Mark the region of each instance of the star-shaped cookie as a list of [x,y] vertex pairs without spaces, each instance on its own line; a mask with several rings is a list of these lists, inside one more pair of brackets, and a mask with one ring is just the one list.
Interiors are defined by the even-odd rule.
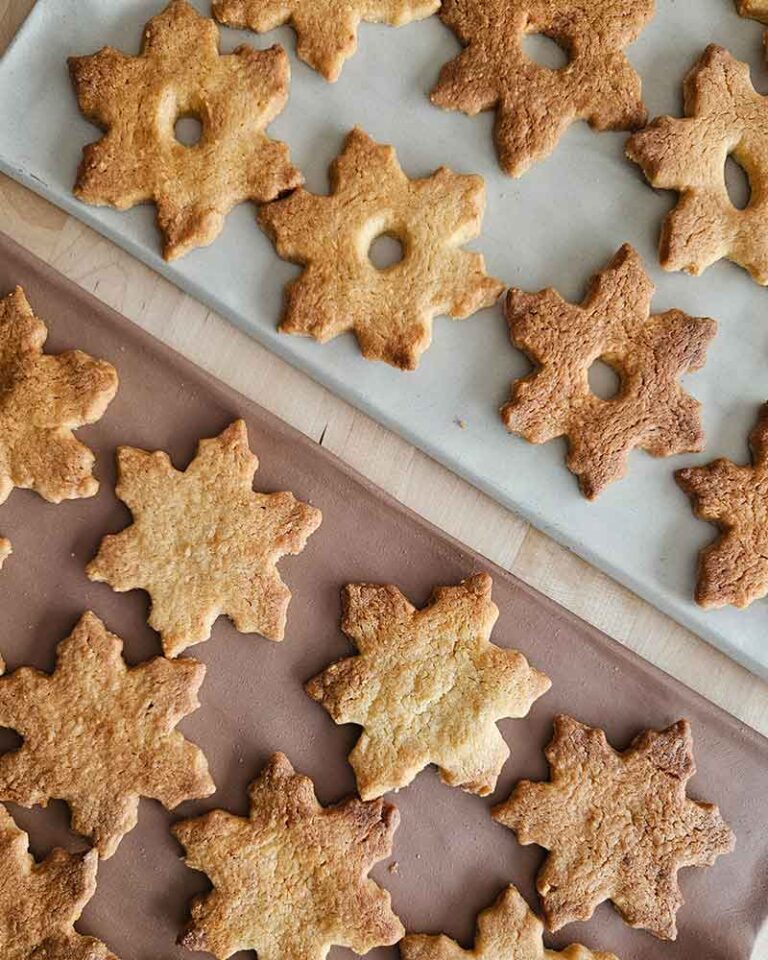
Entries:
[[0,804],[0,956],[5,960],[116,960],[106,946],[94,938],[78,934],[73,927],[95,891],[98,856],[95,850],[73,855],[55,848],[42,863],[36,863],[28,851],[28,837],[16,824],[6,809]]
[[47,335],[46,326],[34,314],[21,287],[17,287],[0,301],[0,503],[5,501],[14,487],[32,489],[51,503],[95,495],[99,485],[92,473],[94,454],[74,437],[73,430],[99,420],[116,393],[118,382],[116,371],[109,363],[95,359],[76,349],[56,355],[44,354],[43,348]]
[[505,717],[525,717],[535,700],[550,688],[550,679],[529,665],[520,652],[501,648],[489,641],[499,610],[491,600],[492,580],[487,574],[475,575],[457,586],[436,588],[427,606],[417,611],[395,585],[349,584],[343,594],[344,612],[342,628],[358,649],[360,654],[337,662],[306,684],[307,693],[323,705],[336,723],[357,723],[364,729],[349,759],[354,769],[360,796],[367,800],[408,785],[430,762],[437,765],[444,783],[484,796],[492,792],[509,750],[495,723]]
[[[69,58],[70,73],[82,113],[106,132],[100,140],[85,147],[74,190],[78,199],[93,205],[110,205],[122,211],[146,200],[156,204],[158,225],[164,236],[164,257],[172,261],[194,248],[211,243],[221,231],[227,214],[235,205],[246,200],[264,203],[304,182],[300,173],[290,164],[287,146],[266,136],[265,129],[284,107],[288,96],[290,69],[286,52],[278,45],[262,52],[243,44],[227,55],[219,53],[219,32],[213,20],[200,16],[186,0],[174,0],[145,26],[140,56],[129,56],[109,46],[92,55]],[[179,119],[191,116],[199,120],[202,130],[198,143],[191,145],[179,141],[174,128]]]
[[205,666],[191,659],[172,661],[159,657],[129,668],[122,657],[122,640],[108,632],[96,615],[86,612],[70,636],[58,645],[55,671],[50,675],[25,666],[0,679],[0,726],[17,731],[24,741],[17,750],[0,755],[0,799],[27,806],[46,805],[50,799],[64,799],[71,808],[73,829],[91,840],[103,859],[112,856],[123,836],[135,826],[140,796],[155,798],[170,810],[185,800],[209,796],[214,789],[203,753],[173,728],[200,705],[196,696],[205,674]]
[[615,955],[603,952],[594,952],[578,944],[573,944],[561,952],[545,948],[543,940],[543,925],[514,886],[510,885],[503,891],[494,904],[479,914],[474,947],[466,951],[455,941],[444,935],[408,934],[399,944],[402,960],[617,960]]
[[[344,149],[330,167],[331,195],[318,197],[301,188],[285,199],[261,208],[258,219],[274,242],[280,257],[305,266],[301,275],[287,286],[281,331],[313,337],[322,343],[353,329],[364,356],[407,370],[416,369],[421,354],[431,343],[433,318],[442,313],[460,319],[494,303],[504,287],[486,274],[483,256],[461,247],[479,234],[485,199],[484,182],[480,176],[455,174],[443,167],[427,178],[412,180],[403,173],[392,147],[379,145],[358,128],[346,137]],[[368,254],[374,239],[385,235],[397,238],[403,247],[403,259],[383,270],[375,267]]]
[[722,457],[704,466],[678,470],[675,476],[679,485],[692,499],[696,516],[717,525],[721,532],[719,537],[700,553],[696,600],[702,607],[713,608],[730,604],[742,608],[768,594],[768,515],[765,508],[768,503],[768,404],[764,404],[750,436],[753,465],[740,466]]
[[297,56],[331,82],[338,79],[345,60],[356,52],[358,27],[361,21],[381,23],[398,26],[428,17],[439,8],[440,0],[213,0],[213,15],[222,23],[234,28],[248,28],[262,34],[289,22],[297,32]]
[[[653,14],[655,0],[458,0],[443,0],[440,16],[466,49],[443,67],[431,98],[435,105],[473,115],[486,110],[496,109],[495,137],[500,166],[509,176],[521,176],[533,162],[549,155],[571,122],[584,118],[595,130],[635,130],[644,124],[647,114],[642,102],[640,78],[627,59],[623,50],[635,39]],[[528,34],[542,34],[557,43],[567,53],[568,63],[559,70],[540,65],[528,56],[522,43]]]
[[214,890],[192,901],[191,921],[179,941],[188,948],[205,951],[222,960],[241,950],[255,950],[260,960],[324,960],[331,945],[347,946],[361,955],[376,947],[394,944],[404,935],[403,927],[391,908],[389,894],[366,875],[374,864],[389,855],[399,818],[396,808],[380,800],[364,803],[354,797],[326,809],[317,802],[311,780],[296,773],[285,755],[276,752],[249,788],[250,812],[246,819],[218,809],[201,817],[175,824],[172,831],[185,849],[187,866],[207,873]]
[[538,875],[537,884],[548,928],[555,931],[573,920],[588,920],[598,905],[609,898],[630,926],[646,929],[661,939],[676,939],[676,914],[683,902],[676,875],[681,867],[709,865],[733,848],[735,838],[714,805],[691,800],[686,795],[686,783],[695,773],[692,738],[688,721],[682,720],[661,731],[646,730],[623,752],[616,752],[608,743],[604,733],[563,715],[555,718],[554,736],[545,753],[552,772],[548,783],[519,782],[509,799],[495,808],[493,817],[516,832],[520,844],[537,844],[550,851]]
[[[753,89],[748,64],[738,61],[724,48],[711,44],[684,80],[684,118],[661,117],[628,140],[626,151],[629,158],[640,165],[651,186],[679,192],[679,201],[663,222],[659,247],[661,265],[668,270],[682,270],[697,276],[719,259],[726,258],[744,267],[756,282],[768,285],[768,98]],[[731,155],[749,176],[751,199],[743,210],[731,203],[724,176],[725,162]]]
[[[553,288],[532,295],[516,288],[508,292],[505,307],[512,343],[526,354],[535,366],[533,372],[513,384],[510,401],[501,408],[501,416],[508,430],[538,444],[564,435],[568,440],[567,467],[577,476],[583,495],[592,500],[610,483],[624,476],[628,455],[637,446],[657,457],[702,450],[704,439],[699,403],[681,388],[677,378],[704,365],[708,344],[716,332],[715,320],[691,317],[677,309],[651,316],[654,288],[635,249],[625,244],[606,267],[592,279],[583,303],[576,305],[565,302]],[[607,400],[591,391],[589,370],[597,359],[607,363],[620,377],[619,392]]]
[[296,500],[290,492],[259,494],[251,488],[259,459],[249,450],[246,424],[237,419],[217,437],[199,442],[197,455],[185,471],[176,471],[166,453],[119,447],[117,495],[132,511],[134,523],[118,534],[106,536],[86,571],[92,580],[105,582],[119,592],[135,589],[147,590],[152,602],[149,624],[161,634],[165,656],[174,657],[190,645],[207,639],[219,614],[227,614],[240,632],[257,632],[274,641],[283,640],[290,592],[277,573],[276,562],[286,554],[299,554],[321,521],[320,510]]
[[55,848],[43,862],[37,863],[28,851],[28,837],[16,824],[6,809],[0,804],[0,954],[4,960],[117,960],[106,946],[94,938],[78,934],[73,927],[95,892],[98,856],[95,850],[73,855]]

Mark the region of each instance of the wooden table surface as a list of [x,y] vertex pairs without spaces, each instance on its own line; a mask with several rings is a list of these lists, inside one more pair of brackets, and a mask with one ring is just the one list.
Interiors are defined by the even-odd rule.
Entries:
[[[0,229],[59,271],[205,369],[254,400],[318,442],[416,512],[596,626],[764,734],[768,736],[768,685],[666,616],[572,554],[408,444],[273,355],[243,333],[87,227],[13,181],[0,175]],[[35,0],[0,0],[0,50],[5,49]],[[768,930],[753,956],[768,958]]]

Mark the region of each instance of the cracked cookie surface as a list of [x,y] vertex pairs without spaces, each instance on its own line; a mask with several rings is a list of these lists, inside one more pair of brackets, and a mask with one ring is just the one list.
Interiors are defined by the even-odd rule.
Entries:
[[691,498],[696,516],[717,525],[722,533],[715,541],[700,552],[696,602],[704,608],[716,608],[730,604],[742,608],[768,594],[768,403],[762,407],[749,441],[753,462],[751,466],[738,465],[723,457],[701,467],[686,468],[676,472],[677,483]]
[[56,668],[51,675],[25,666],[0,678],[0,726],[15,730],[24,739],[19,749],[0,755],[0,799],[29,807],[56,799],[65,800],[71,809],[73,830],[89,838],[104,859],[113,855],[122,837],[136,825],[140,796],[155,798],[170,810],[185,800],[209,796],[214,789],[203,752],[173,728],[200,705],[196,696],[205,674],[205,665],[190,659],[171,661],[159,657],[130,668],[122,658],[122,640],[110,633],[93,613],[86,612],[73,631],[57,648]]
[[503,891],[494,904],[479,913],[474,946],[466,951],[455,941],[444,935],[407,934],[400,944],[401,960],[619,960],[613,953],[594,952],[579,944],[573,944],[561,952],[547,949],[543,941],[543,925],[514,886],[510,885]]
[[345,60],[353,55],[357,48],[357,32],[361,21],[401,26],[430,16],[439,8],[440,0],[213,0],[213,14],[219,22],[235,28],[248,28],[261,34],[289,22],[297,34],[297,55],[307,64],[332,83],[339,77]]
[[[654,0],[503,0],[443,0],[440,16],[466,49],[443,67],[431,98],[436,105],[471,115],[496,109],[495,139],[500,166],[508,175],[519,176],[534,162],[550,154],[570,123],[583,118],[596,130],[637,129],[643,125],[647,114],[641,99],[641,79],[623,53],[654,14]],[[568,64],[558,70],[537,64],[526,53],[522,44],[527,34],[542,34],[555,42],[567,53]]]
[[354,770],[360,795],[366,800],[405,786],[429,763],[437,764],[443,782],[483,796],[492,792],[509,750],[495,723],[504,717],[525,717],[535,700],[550,688],[550,679],[532,667],[520,652],[501,648],[489,641],[499,610],[491,600],[492,580],[487,574],[475,575],[457,586],[436,588],[428,605],[417,611],[395,585],[349,584],[343,594],[343,629],[360,653],[334,663],[305,686],[310,696],[322,704],[337,724],[356,723],[364,729],[349,759]]
[[[660,262],[664,269],[698,274],[723,257],[743,266],[758,284],[768,285],[768,98],[757,92],[752,85],[748,64],[738,61],[724,48],[711,44],[684,80],[684,118],[660,117],[627,141],[626,155],[641,167],[649,183],[656,188],[679,192],[678,202],[663,222],[659,245]],[[744,210],[735,207],[729,196],[723,169],[731,155],[749,177],[751,197]]]
[[213,884],[213,892],[194,899],[191,908],[191,920],[179,942],[192,950],[204,950],[223,960],[239,950],[255,950],[261,960],[323,960],[332,945],[346,946],[361,955],[378,946],[392,945],[404,935],[404,928],[391,910],[390,895],[367,876],[371,866],[391,854],[392,840],[399,818],[396,808],[381,800],[365,803],[353,797],[327,809],[318,804],[311,779],[296,773],[285,755],[275,753],[249,788],[250,812],[246,819],[221,810],[175,824],[171,830],[185,849],[187,866],[205,873]]
[[[421,354],[431,343],[433,318],[442,313],[461,319],[496,302],[504,286],[486,275],[483,255],[462,249],[463,244],[478,236],[485,204],[485,184],[480,176],[456,174],[442,167],[428,177],[412,180],[403,173],[392,147],[377,144],[357,127],[347,136],[343,150],[330,167],[331,195],[314,195],[303,189],[260,210],[259,221],[275,244],[279,256],[305,267],[301,275],[287,286],[281,331],[313,337],[322,343],[353,329],[364,356],[407,370],[415,370]],[[401,261],[381,271],[369,259],[369,247],[381,235],[394,236],[403,246]]]
[[[69,69],[81,110],[87,118],[106,131],[102,139],[85,147],[74,190],[76,197],[89,204],[112,206],[122,211],[146,200],[156,204],[158,225],[164,237],[163,254],[168,261],[213,241],[222,229],[227,213],[242,201],[267,202],[304,182],[299,172],[290,164],[287,146],[266,136],[265,129],[287,102],[290,73],[288,57],[279,45],[261,52],[242,44],[230,54],[220,54],[218,30],[213,20],[200,16],[186,0],[174,0],[145,26],[140,56],[129,56],[109,46],[92,55],[69,58]],[[203,130],[195,145],[185,145],[175,137],[176,120],[188,116],[197,117]]]
[[29,852],[27,834],[18,827],[5,807],[0,804],[0,944],[3,960],[117,960],[107,947],[95,938],[81,935],[73,929],[83,910],[95,893],[98,856],[95,850],[72,855],[57,847],[41,862],[37,864]]
[[[628,454],[637,446],[657,457],[702,450],[704,439],[699,403],[681,388],[677,378],[704,365],[707,346],[717,330],[715,320],[691,317],[677,309],[651,316],[653,286],[636,251],[625,244],[606,267],[592,279],[585,300],[578,306],[565,302],[553,288],[532,294],[514,288],[508,292],[505,307],[511,340],[534,363],[534,372],[512,384],[511,398],[500,410],[506,429],[538,444],[564,435],[568,439],[567,467],[577,476],[583,495],[593,500],[607,485],[625,475]],[[621,382],[616,396],[606,400],[592,393],[588,378],[591,365],[600,359],[617,373]]]
[[494,808],[494,819],[514,830],[521,845],[536,844],[550,851],[536,879],[548,928],[555,931],[573,920],[589,920],[598,905],[609,898],[630,926],[646,929],[660,939],[676,939],[676,915],[683,902],[676,875],[681,867],[712,865],[717,857],[734,849],[734,836],[714,805],[691,800],[686,793],[687,782],[695,773],[692,738],[688,721],[682,720],[661,731],[647,730],[638,735],[627,750],[618,753],[608,743],[602,730],[591,728],[563,715],[555,718],[554,735],[545,752],[551,770],[549,782],[520,781],[507,801]]
[[300,553],[322,520],[320,510],[299,501],[289,491],[266,494],[253,491],[253,481],[259,459],[249,449],[246,423],[237,419],[217,437],[200,441],[196,456],[185,471],[177,471],[164,451],[151,453],[131,447],[119,447],[117,496],[130,508],[134,523],[119,533],[106,536],[86,570],[90,579],[107,583],[118,592],[143,588],[152,600],[149,624],[161,634],[165,656],[176,656],[189,646],[207,639],[218,616],[225,613],[240,632],[256,633],[275,641],[283,640],[290,594],[275,565],[284,555]]

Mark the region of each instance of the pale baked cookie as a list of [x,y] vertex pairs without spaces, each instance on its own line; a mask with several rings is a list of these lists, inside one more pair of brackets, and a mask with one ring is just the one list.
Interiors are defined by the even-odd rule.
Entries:
[[551,769],[550,782],[520,781],[507,801],[494,808],[493,818],[515,831],[521,845],[536,844],[550,851],[538,875],[537,884],[549,930],[557,930],[573,920],[589,920],[598,905],[609,898],[630,926],[645,929],[664,940],[676,939],[676,914],[683,902],[676,875],[681,867],[712,865],[718,856],[733,850],[734,836],[714,805],[691,800],[686,795],[686,783],[695,773],[692,738],[688,721],[682,720],[661,731],[647,730],[637,736],[628,749],[618,753],[608,743],[602,730],[591,728],[563,715],[555,718],[553,739],[545,751]]
[[768,594],[768,518],[765,507],[768,502],[768,404],[764,404],[749,439],[753,462],[751,466],[738,465],[722,457],[704,466],[682,469],[675,473],[678,484],[691,497],[696,516],[717,525],[721,532],[717,539],[700,552],[696,602],[706,608],[717,608],[730,604],[742,608]]
[[[500,411],[507,429],[536,444],[562,436],[568,439],[567,467],[578,477],[581,490],[587,498],[594,499],[606,485],[624,476],[628,453],[637,446],[657,457],[702,450],[704,439],[699,403],[681,388],[677,378],[704,365],[708,343],[715,336],[716,324],[712,319],[690,317],[677,309],[650,316],[654,288],[637,253],[625,244],[605,269],[593,277],[584,301],[579,306],[565,302],[553,288],[532,295],[515,288],[508,292],[505,308],[512,342],[534,362],[534,372],[514,383],[510,400]],[[591,392],[588,371],[597,359],[611,366],[621,380],[616,396],[605,400]]]
[[338,79],[345,60],[353,55],[357,48],[357,31],[361,21],[382,23],[399,26],[428,17],[440,7],[440,0],[213,0],[213,15],[222,23],[235,28],[248,28],[262,34],[289,22],[297,34],[297,54],[307,64],[331,82]]
[[[104,138],[85,147],[73,193],[83,202],[125,209],[149,200],[157,205],[157,223],[165,238],[163,254],[168,261],[212,242],[221,230],[226,216],[235,205],[246,200],[266,202],[304,182],[300,173],[291,165],[287,146],[266,136],[265,128],[282,111],[288,96],[290,69],[286,53],[279,45],[261,52],[242,44],[227,56],[219,53],[219,32],[213,20],[200,16],[186,0],[174,0],[145,26],[140,56],[130,56],[108,46],[94,55],[69,58],[69,69],[84,116],[105,130]],[[180,117],[195,116],[203,126],[199,143],[189,146],[175,139],[175,125]]]
[[97,360],[78,350],[72,350],[56,355],[42,353],[47,334],[46,326],[34,315],[21,287],[0,300],[0,492],[0,503],[5,501],[14,487],[32,489],[49,502],[94,496],[99,484],[92,474],[94,454],[74,437],[73,430],[100,419],[117,391],[118,379],[114,367],[105,361]]
[[116,960],[104,944],[94,938],[81,935],[75,931],[74,926],[86,905],[95,893],[98,856],[95,850],[73,855],[57,848],[38,864],[28,851],[28,836],[16,824],[6,809],[0,804],[0,948],[3,960]]
[[227,614],[240,632],[258,633],[275,642],[283,639],[290,594],[275,565],[285,554],[299,554],[322,520],[320,510],[296,500],[290,492],[263,494],[254,491],[252,486],[259,459],[249,450],[246,424],[237,419],[217,437],[199,442],[197,455],[184,472],[175,469],[166,453],[119,447],[117,496],[130,508],[134,522],[122,532],[104,537],[96,557],[86,567],[90,580],[108,583],[117,592],[143,588],[153,603],[148,623],[161,634],[165,656],[175,657],[190,645],[206,640],[218,615]]
[[[471,116],[486,110],[496,109],[495,139],[500,166],[509,176],[521,176],[533,162],[549,155],[570,123],[584,118],[596,130],[630,130],[642,127],[647,115],[641,99],[641,79],[624,55],[624,48],[634,40],[654,13],[654,0],[450,0],[443,0],[440,16],[466,49],[443,67],[430,100],[444,109],[459,110]],[[558,70],[539,65],[527,56],[522,43],[527,34],[543,34],[561,46],[568,56],[568,64]]]
[[[504,286],[486,275],[483,255],[461,249],[463,244],[478,236],[485,203],[484,182],[480,176],[455,174],[443,167],[427,178],[411,180],[402,172],[393,147],[379,145],[357,127],[348,134],[343,151],[334,161],[330,170],[331,195],[318,197],[303,189],[258,211],[260,222],[274,242],[280,257],[305,266],[301,275],[287,286],[285,310],[280,331],[309,336],[323,343],[344,332],[354,330],[365,358],[385,361],[402,369],[416,369],[420,355],[431,343],[433,317],[443,312],[460,319],[496,302]],[[403,246],[403,260],[381,271],[369,259],[369,247],[381,235],[395,236]]]
[[[652,187],[680,192],[679,201],[663,222],[659,246],[660,264],[667,270],[683,270],[696,276],[722,257],[743,266],[759,284],[768,285],[768,193],[762,184],[768,183],[768,99],[754,90],[748,66],[717,45],[710,45],[684,80],[684,118],[660,117],[627,141],[627,157],[639,164]],[[745,209],[737,209],[730,200],[723,169],[730,154],[750,177],[751,197]]]
[[6,538],[0,537],[0,568],[1,570],[5,560],[12,554],[12,546],[10,541]]
[[529,908],[525,900],[514,886],[510,885],[501,894],[493,905],[479,913],[474,947],[466,951],[455,941],[444,935],[408,934],[399,944],[402,960],[618,960],[612,953],[594,952],[579,944],[573,944],[561,952],[545,948],[543,941],[543,924]]
[[489,639],[499,611],[491,599],[492,579],[480,573],[455,586],[436,588],[428,605],[417,611],[395,585],[351,584],[344,589],[342,628],[358,649],[359,655],[337,661],[306,685],[307,693],[324,706],[336,723],[357,723],[364,729],[350,757],[361,797],[367,800],[408,785],[430,762],[438,766],[443,782],[483,796],[492,792],[509,750],[495,723],[502,718],[525,716],[536,699],[550,689],[550,679],[529,665],[523,654],[496,646]]
[[73,830],[89,838],[103,858],[111,857],[123,836],[135,826],[140,796],[155,798],[170,810],[185,800],[208,796],[215,790],[203,753],[173,727],[200,705],[196,696],[205,674],[205,665],[190,659],[170,661],[160,657],[129,668],[122,657],[122,640],[107,631],[96,615],[86,612],[70,636],[58,645],[55,672],[49,675],[26,666],[0,679],[0,726],[17,731],[25,741],[17,750],[0,755],[0,799],[29,807],[56,799],[66,800],[71,809]]
[[391,853],[392,839],[400,817],[395,807],[381,800],[365,803],[354,797],[326,809],[317,802],[311,779],[297,774],[285,755],[275,752],[249,789],[250,813],[246,819],[221,810],[175,824],[171,830],[185,849],[187,865],[208,875],[214,890],[192,901],[190,922],[178,941],[189,949],[205,951],[222,960],[241,950],[255,950],[260,960],[323,960],[332,945],[346,946],[359,954],[397,942],[406,932],[391,908],[390,895],[366,875],[373,865]]

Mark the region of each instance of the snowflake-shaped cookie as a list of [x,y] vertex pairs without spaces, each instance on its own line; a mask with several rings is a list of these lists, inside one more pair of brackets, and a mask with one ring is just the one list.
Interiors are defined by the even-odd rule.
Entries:
[[702,550],[700,557],[696,601],[707,609],[731,604],[742,608],[768,594],[768,403],[762,407],[749,439],[753,462],[752,466],[742,466],[722,458],[703,466],[677,470],[676,478],[680,486],[692,499],[696,516],[717,525],[722,533],[712,544]]
[[74,925],[95,892],[98,856],[95,850],[73,855],[57,848],[38,864],[28,852],[28,836],[16,824],[6,809],[0,804],[0,954],[4,960],[116,960],[106,946],[94,938],[81,935],[74,930]]
[[92,580],[106,582],[118,592],[141,588],[149,593],[152,603],[149,624],[161,634],[165,655],[174,657],[190,645],[206,640],[218,615],[227,614],[240,632],[257,632],[274,641],[283,640],[290,593],[275,567],[283,555],[300,553],[321,520],[321,512],[286,492],[264,494],[253,491],[252,485],[259,459],[249,450],[246,424],[238,419],[215,438],[200,441],[196,457],[184,472],[176,470],[165,452],[152,453],[129,447],[119,447],[117,495],[132,511],[134,523],[119,534],[106,536],[86,571]]
[[357,31],[361,21],[381,23],[398,26],[428,17],[440,7],[440,0],[213,0],[213,15],[222,23],[234,28],[248,28],[262,34],[289,22],[297,33],[297,54],[301,59],[331,82],[338,79],[345,60],[353,55],[357,47]]
[[[129,56],[109,46],[93,55],[69,58],[70,74],[84,115],[107,132],[102,139],[85,147],[74,190],[76,196],[87,203],[126,209],[147,200],[156,204],[158,225],[164,236],[164,257],[171,261],[192,249],[212,242],[221,230],[227,213],[241,201],[266,202],[301,183],[303,178],[289,161],[288,147],[267,137],[264,129],[280,112],[287,101],[290,72],[288,57],[279,45],[261,52],[242,44],[230,54],[220,55],[218,30],[213,20],[200,16],[186,0],[174,0],[145,26],[140,56]],[[178,118],[196,116],[203,129],[198,143],[186,146],[174,136]]]
[[[465,47],[461,54],[444,66],[431,96],[433,104],[470,114],[496,109],[495,139],[500,164],[505,173],[520,177],[532,163],[548,155],[573,120],[586,119],[595,130],[636,129],[646,121],[646,111],[642,102],[640,78],[627,60],[623,49],[634,40],[653,14],[655,0],[452,0],[443,0],[440,17]],[[558,70],[537,64],[526,53],[522,44],[527,34],[543,34],[566,50],[568,64]]]
[[[485,199],[484,182],[479,176],[455,174],[443,167],[424,179],[411,180],[401,171],[393,147],[378,145],[360,129],[355,129],[348,135],[342,154],[331,164],[331,195],[318,197],[301,188],[285,199],[261,208],[259,220],[272,238],[281,257],[303,265],[306,269],[286,288],[286,307],[280,331],[311,336],[323,343],[348,330],[354,330],[365,358],[385,361],[402,369],[415,369],[421,354],[431,342],[433,317],[443,312],[460,319],[494,303],[504,287],[486,274],[482,254],[463,250],[461,246],[479,234]],[[403,260],[383,270],[375,267],[368,256],[371,243],[382,234],[396,237],[403,246]]]
[[69,637],[58,645],[55,671],[51,675],[26,667],[0,678],[0,726],[16,730],[24,740],[18,750],[0,755],[0,800],[31,806],[38,804],[45,806],[50,799],[64,799],[71,808],[73,829],[90,839],[103,858],[112,856],[123,836],[135,826],[140,796],[155,798],[170,809],[186,800],[208,796],[214,789],[203,753],[174,729],[177,723],[200,706],[196,696],[205,674],[205,666],[191,659],[172,661],[159,657],[129,668],[122,657],[122,640],[109,633],[94,614],[87,612]]
[[345,588],[342,628],[359,650],[359,655],[336,662],[307,684],[307,692],[324,706],[336,723],[357,723],[364,730],[349,758],[356,774],[359,793],[366,800],[408,785],[427,764],[436,763],[444,782],[483,796],[492,792],[509,750],[495,723],[504,717],[525,717],[535,700],[549,689],[551,680],[531,666],[520,652],[498,647],[489,640],[499,610],[491,600],[492,580],[483,573],[452,587],[437,587],[426,607],[417,611],[396,586],[353,583]]
[[[500,412],[507,429],[536,444],[566,435],[568,442],[567,467],[578,476],[581,490],[591,500],[608,484],[624,475],[628,453],[637,446],[657,457],[700,450],[704,446],[699,403],[679,387],[680,374],[700,368],[705,361],[706,349],[717,328],[712,319],[690,317],[677,309],[650,316],[653,286],[637,253],[626,244],[603,271],[593,277],[585,300],[578,306],[565,302],[553,288],[532,295],[513,288],[507,295],[506,312],[513,344],[525,352],[536,368],[530,375],[513,383],[511,399]],[[592,393],[588,378],[589,368],[599,359],[613,368],[621,380],[618,393],[607,401]]]
[[573,944],[561,952],[545,948],[543,940],[543,925],[514,886],[509,885],[492,905],[479,914],[474,948],[466,951],[455,941],[444,935],[408,934],[399,944],[402,960],[618,960],[613,954],[592,951],[578,944]]
[[95,359],[78,350],[52,355],[42,353],[47,334],[46,326],[34,315],[22,289],[18,287],[0,301],[0,503],[5,501],[14,487],[33,489],[51,503],[95,495],[99,485],[92,473],[94,454],[74,437],[72,430],[99,420],[117,391],[117,373],[109,363]]
[[[748,67],[719,46],[710,45],[686,78],[684,86],[684,118],[661,117],[627,141],[627,156],[640,165],[652,186],[680,192],[679,202],[667,216],[662,227],[659,250],[661,265],[668,270],[682,270],[696,275],[721,258],[727,258],[744,267],[759,284],[768,284],[768,193],[763,185],[768,182],[768,98],[754,91]],[[744,210],[734,206],[729,197],[724,175],[726,161],[732,155],[749,177],[752,197]]]
[[389,855],[399,818],[396,808],[380,800],[365,803],[354,797],[327,809],[317,802],[310,778],[296,774],[286,756],[276,752],[249,789],[250,813],[246,819],[218,809],[201,817],[176,824],[172,831],[185,849],[187,866],[207,873],[214,890],[192,901],[191,921],[179,941],[190,949],[203,950],[222,960],[241,950],[255,950],[260,960],[323,960],[332,945],[346,946],[361,955],[379,946],[395,944],[404,934],[403,926],[391,910],[390,895],[366,875],[374,864]]
[[559,715],[555,720],[554,736],[545,753],[552,772],[548,783],[519,782],[509,799],[494,809],[494,818],[515,831],[521,845],[536,844],[550,851],[538,875],[537,884],[548,927],[555,931],[573,920],[588,920],[601,902],[610,899],[630,926],[646,929],[661,939],[676,939],[676,914],[683,902],[676,875],[682,867],[711,865],[719,855],[732,851],[735,839],[714,805],[691,800],[686,795],[686,782],[696,773],[689,722],[682,720],[661,731],[645,731],[623,752],[614,751],[602,730],[590,728],[568,717]]

